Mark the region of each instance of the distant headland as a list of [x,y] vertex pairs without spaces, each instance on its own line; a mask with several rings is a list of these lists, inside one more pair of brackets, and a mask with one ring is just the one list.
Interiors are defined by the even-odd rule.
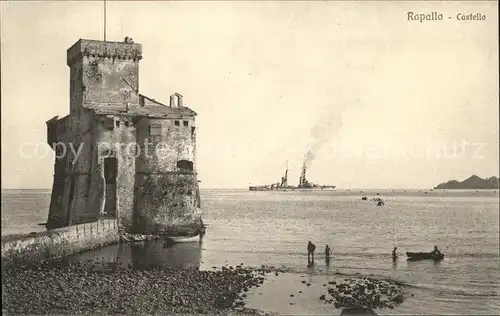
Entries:
[[500,183],[500,178],[493,176],[487,179],[483,179],[475,175],[474,175],[461,182],[455,180],[451,180],[445,183],[441,183],[433,189],[487,189],[485,190],[492,189],[499,189]]

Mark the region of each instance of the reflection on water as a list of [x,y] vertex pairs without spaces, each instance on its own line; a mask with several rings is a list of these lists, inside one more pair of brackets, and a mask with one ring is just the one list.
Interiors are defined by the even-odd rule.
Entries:
[[201,242],[183,243],[179,243],[170,245],[161,240],[156,241],[152,241],[129,243],[106,246],[106,247],[66,257],[62,260],[66,263],[78,261],[87,263],[95,267],[110,267],[137,269],[143,269],[159,267],[162,268],[168,267],[172,268],[193,269],[199,269],[201,260]]

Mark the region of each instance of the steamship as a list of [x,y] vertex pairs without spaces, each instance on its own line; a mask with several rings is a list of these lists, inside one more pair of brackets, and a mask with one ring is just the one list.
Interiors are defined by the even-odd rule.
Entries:
[[303,163],[302,171],[299,180],[298,186],[288,185],[288,164],[287,164],[284,175],[281,179],[281,182],[274,183],[269,185],[249,186],[249,191],[336,191],[336,185],[319,185],[309,182],[306,178],[306,167]]

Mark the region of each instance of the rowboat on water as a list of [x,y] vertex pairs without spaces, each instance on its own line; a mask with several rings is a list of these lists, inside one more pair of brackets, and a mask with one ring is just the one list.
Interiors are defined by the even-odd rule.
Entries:
[[437,255],[432,252],[406,252],[408,259],[406,260],[411,261],[426,260],[430,260],[439,261],[444,259],[444,255],[442,254]]
[[171,237],[167,237],[167,241],[171,242],[172,243],[183,243],[196,242],[200,241],[201,236],[200,237],[200,234],[193,236],[189,237],[183,236]]

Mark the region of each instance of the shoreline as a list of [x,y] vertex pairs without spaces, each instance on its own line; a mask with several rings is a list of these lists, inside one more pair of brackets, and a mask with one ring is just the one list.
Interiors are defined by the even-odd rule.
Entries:
[[[272,266],[251,267],[242,265],[213,267],[210,271],[197,268],[185,268],[157,267],[137,269],[130,269],[111,264],[101,265],[97,262],[87,262],[81,261],[65,262],[64,258],[58,260],[2,270],[2,300],[4,304],[3,310],[9,314],[27,314],[40,312],[52,314],[77,314],[94,315],[120,313],[136,313],[158,315],[169,313],[177,314],[256,315],[309,314],[324,314],[343,315],[345,310],[331,304],[325,304],[324,295],[330,284],[341,283],[343,279],[347,280],[345,275],[309,275],[286,272]],[[367,277],[356,276],[357,280]]]
[[[408,302],[404,302],[403,306],[392,309],[375,310],[375,314],[413,314],[420,310],[422,301],[431,302],[430,306],[424,307],[430,312],[438,314],[443,311],[452,312],[453,307],[443,305],[434,300],[434,293],[411,282],[381,274],[374,273],[369,270],[348,271],[341,269],[325,270],[320,261],[314,268],[307,271],[291,269],[278,263],[262,262],[266,265],[257,264],[253,259],[248,261],[244,259],[236,261],[232,258],[219,254],[221,259],[216,262],[212,261],[210,257],[202,257],[203,245],[196,243],[187,243],[165,248],[163,242],[152,240],[143,242],[129,242],[84,252],[81,254],[68,256],[42,265],[61,263],[59,268],[63,270],[65,265],[72,264],[97,267],[97,270],[104,268],[130,270],[136,270],[123,273],[124,277],[129,274],[135,275],[137,271],[146,270],[188,271],[193,271],[194,275],[198,273],[225,273],[238,265],[243,266],[241,262],[245,262],[244,268],[252,270],[267,270],[264,283],[243,293],[238,293],[245,304],[229,310],[217,310],[218,314],[249,315],[290,315],[321,314],[338,315],[342,314],[342,310],[336,308],[331,304],[326,304],[318,298],[323,294],[323,284],[348,278],[371,278],[383,281],[389,281],[407,290],[411,294],[415,294],[418,298],[408,297]],[[305,279],[312,285],[304,290],[304,286],[300,281]],[[61,282],[69,287],[73,287],[71,279]],[[208,312],[190,310],[188,314],[203,314]],[[106,311],[105,302],[98,303]],[[95,274],[105,275],[109,272],[96,272]],[[17,298],[21,301],[30,301],[28,298]],[[481,313],[485,313],[489,307],[485,306]],[[100,310],[86,314],[100,314]],[[45,276],[46,283],[51,283],[50,278],[48,282]],[[130,287],[136,286],[132,281]],[[217,312],[211,309],[210,314]],[[114,279],[107,275],[106,279]],[[289,294],[295,295],[292,299]],[[112,300],[117,298],[107,297]],[[43,282],[43,278],[37,282]],[[247,297],[241,297],[244,293]],[[36,262],[33,266],[40,264]]]
[[[64,271],[64,267],[68,265],[86,266],[85,270],[94,270],[90,275],[102,275],[106,279],[114,281],[109,284],[100,284],[104,287],[109,287],[111,292],[116,290],[112,285],[118,279],[132,275],[125,281],[117,281],[128,283],[128,288],[133,288],[141,278],[137,276],[142,271],[152,271],[165,270],[167,276],[182,271],[181,275],[214,274],[226,274],[238,266],[251,270],[267,271],[264,282],[257,287],[252,287],[236,295],[245,305],[223,310],[211,310],[209,306],[205,311],[190,310],[187,314],[193,314],[260,315],[293,315],[318,314],[341,315],[343,311],[330,304],[326,304],[320,298],[324,293],[324,285],[331,281],[340,281],[353,278],[368,278],[390,282],[404,289],[409,295],[403,304],[394,308],[374,309],[375,313],[381,315],[391,315],[421,313],[423,300],[431,304],[424,307],[430,314],[453,313],[454,307],[435,301],[435,291],[406,280],[375,273],[369,270],[350,271],[342,269],[326,271],[319,261],[314,269],[302,270],[294,270],[280,264],[262,261],[263,265],[251,260],[235,260],[220,253],[218,260],[202,256],[202,245],[197,243],[186,243],[164,248],[164,242],[152,241],[127,243],[87,252],[62,258],[51,263],[43,263],[43,266],[60,263],[58,269]],[[91,306],[94,312],[88,312],[87,315],[111,313],[105,303],[115,301],[114,305],[122,304],[118,298],[104,294]],[[468,297],[462,297],[477,306],[479,314],[487,314],[491,307],[477,305],[474,296]],[[73,282],[80,283],[79,277],[75,282],[71,278],[57,283],[66,284],[66,288],[74,288]],[[41,278],[36,282],[51,283],[54,278],[49,275]],[[130,291],[121,289],[120,293],[135,296],[135,288]],[[212,290],[214,280],[200,282]],[[124,272],[119,277],[107,275],[119,270]],[[144,289],[138,295],[149,301],[146,294],[148,290]],[[18,301],[28,301],[32,298],[18,297]],[[174,311],[168,306],[163,309],[165,313]],[[305,280],[312,285],[307,287],[300,281]],[[128,312],[134,314],[134,309],[127,309]],[[174,314],[184,314],[181,309]],[[191,286],[196,288],[196,284],[188,286],[190,292]],[[485,301],[494,299],[485,297]],[[47,291],[44,286],[40,291]],[[75,314],[74,312],[66,313],[59,314]],[[102,310],[96,310],[99,305]],[[151,291],[157,289],[149,287]],[[43,267],[41,273],[45,273]]]

